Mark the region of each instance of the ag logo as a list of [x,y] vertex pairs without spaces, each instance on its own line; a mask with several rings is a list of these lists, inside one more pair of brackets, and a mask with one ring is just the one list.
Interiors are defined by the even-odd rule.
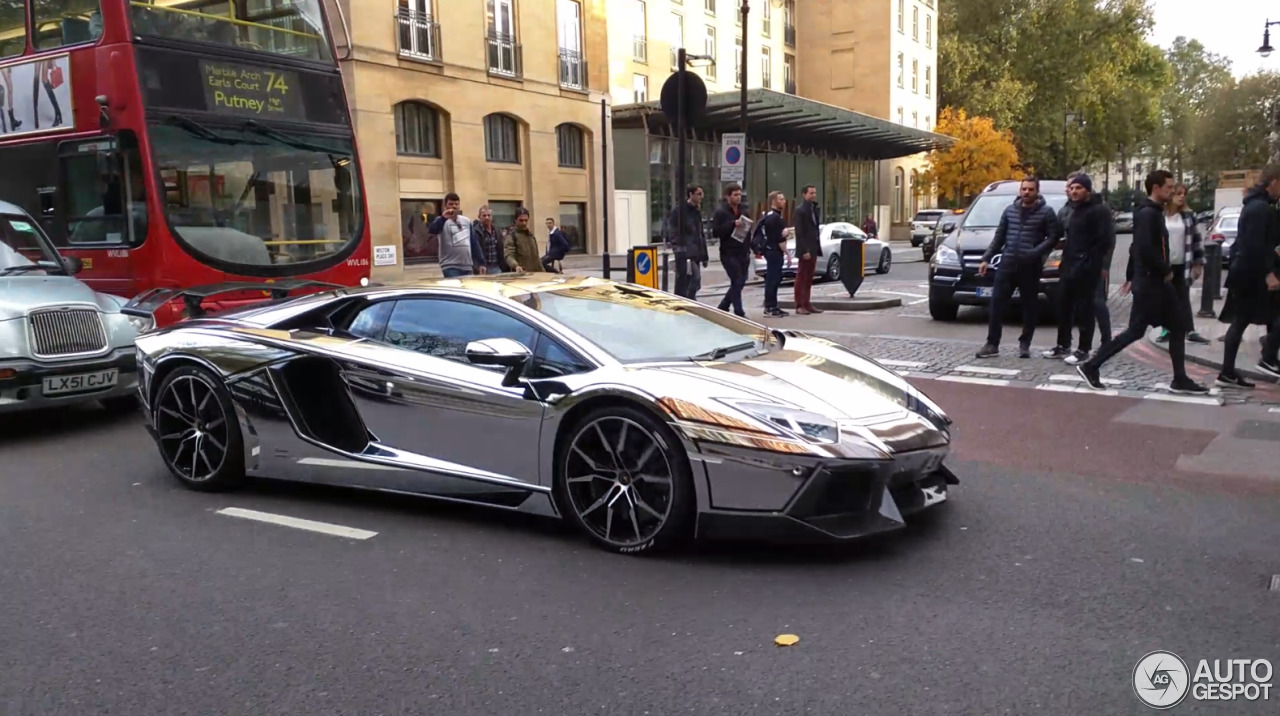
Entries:
[[1135,693],[1142,702],[1154,709],[1163,710],[1171,708],[1182,702],[1189,690],[1189,670],[1184,661],[1174,653],[1166,651],[1153,651],[1142,657],[1135,667],[1132,678]]

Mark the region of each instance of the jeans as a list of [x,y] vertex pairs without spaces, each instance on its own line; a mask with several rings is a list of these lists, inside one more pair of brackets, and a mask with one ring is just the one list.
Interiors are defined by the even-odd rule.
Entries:
[[778,306],[778,289],[782,282],[783,253],[777,249],[768,249],[764,254],[766,262],[765,285],[765,295],[764,302],[766,310],[776,310]]
[[496,264],[486,264],[486,275],[493,275],[500,274],[506,272],[506,270],[502,265],[494,263]]
[[732,308],[734,313],[739,316],[746,316],[742,301],[742,293],[751,267],[750,254],[739,252],[721,252],[721,262],[731,285],[719,305],[719,310],[726,311]]
[[453,278],[472,275],[474,274],[474,270],[470,268],[447,267],[442,269],[443,278]]
[[[1094,309],[1098,330],[1100,334],[1100,344],[1105,344],[1111,341],[1113,337],[1109,310],[1106,293],[1108,288],[1109,277],[1108,272],[1104,271],[1097,285],[1095,293]],[[1088,348],[1082,344],[1082,349],[1088,350]]]
[[1079,349],[1088,353],[1092,348],[1095,320],[1097,285],[1100,280],[1099,276],[1085,269],[1082,274],[1059,282],[1057,345],[1068,350],[1071,346],[1071,332],[1073,325],[1079,330]]
[[1008,267],[1002,266],[996,270],[993,294],[990,307],[989,329],[987,343],[993,346],[999,346],[1002,337],[1004,312],[1011,300],[1012,292],[1016,288],[1020,291],[1022,307],[1022,331],[1019,338],[1019,345],[1030,345],[1038,320],[1039,307],[1038,303],[1040,280],[1042,273],[1042,266],[1034,260],[1027,263]]
[[817,263],[817,257],[811,254],[808,260],[799,257],[796,277],[794,285],[795,305],[796,309],[811,309],[811,291]]
[[687,294],[684,296],[690,300],[696,300],[697,294],[701,287],[701,272],[702,268],[701,263],[696,260],[690,260],[688,264],[688,274],[686,286]]

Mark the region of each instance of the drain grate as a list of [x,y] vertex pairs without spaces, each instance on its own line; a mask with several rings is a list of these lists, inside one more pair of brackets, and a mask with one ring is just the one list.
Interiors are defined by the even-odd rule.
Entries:
[[1280,592],[1280,574],[1272,576],[1270,581],[1269,590],[1275,592]]

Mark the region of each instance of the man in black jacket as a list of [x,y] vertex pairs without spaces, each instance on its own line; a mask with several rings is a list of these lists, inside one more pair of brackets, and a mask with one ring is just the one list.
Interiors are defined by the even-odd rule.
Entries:
[[798,264],[794,286],[796,314],[803,315],[822,312],[811,305],[811,291],[818,258],[822,256],[820,240],[820,210],[816,203],[816,188],[812,185],[806,185],[801,192],[803,200],[795,209],[792,216],[795,239],[795,254]]
[[741,207],[742,191],[738,184],[729,184],[724,191],[724,198],[713,214],[712,235],[719,241],[719,252],[722,266],[730,282],[730,286],[719,305],[719,310],[728,311],[731,307],[736,315],[745,317],[742,294],[750,268],[750,251],[748,243],[752,223]]
[[[1103,204],[1099,195],[1092,193],[1091,177],[1082,173],[1073,176],[1068,182],[1069,204],[1064,207],[1066,239],[1060,266],[1057,346],[1043,354],[1047,358],[1066,358],[1071,365],[1084,361],[1092,347],[1095,322],[1095,297],[1098,283],[1101,279],[1108,247],[1113,240],[1109,208]],[[1071,352],[1071,332],[1073,321],[1079,332],[1080,338],[1078,350]]]
[[1174,185],[1172,174],[1164,170],[1157,170],[1147,175],[1145,182],[1146,196],[1135,213],[1130,260],[1130,269],[1133,300],[1129,324],[1124,331],[1103,347],[1091,358],[1076,367],[1079,374],[1092,389],[1103,390],[1104,386],[1100,378],[1100,367],[1108,360],[1145,335],[1150,326],[1163,326],[1169,330],[1168,344],[1174,377],[1169,387],[1172,392],[1184,394],[1206,394],[1209,389],[1191,380],[1185,372],[1185,351],[1186,335],[1191,327],[1186,324],[1179,298],[1173,285],[1173,271],[1169,258],[1168,232],[1164,218],[1164,206],[1171,198]]
[[786,241],[784,234],[786,222],[781,213],[786,205],[786,197],[782,192],[774,191],[768,195],[767,210],[760,218],[756,230],[763,236],[764,250],[762,254],[766,262],[764,301],[765,308],[764,315],[770,317],[782,317],[790,315],[778,307],[777,292],[782,280],[782,267]]
[[694,301],[701,284],[701,268],[706,268],[708,261],[707,245],[702,228],[701,202],[704,196],[704,190],[698,185],[690,185],[687,190],[687,200],[674,207],[668,219],[667,242],[671,248],[676,266],[675,294]]
[[1020,291],[1022,299],[1023,326],[1019,341],[1019,356],[1025,358],[1030,357],[1030,346],[1038,319],[1039,287],[1045,259],[1062,235],[1062,230],[1055,213],[1039,193],[1039,178],[1027,177],[1021,181],[1019,199],[1005,209],[992,242],[983,256],[978,269],[979,275],[985,275],[992,262],[998,258],[990,311],[989,330],[986,344],[977,352],[977,357],[986,358],[998,355],[1003,326],[1003,315],[1015,288]]
[[1229,290],[1218,320],[1230,324],[1225,336],[1223,367],[1217,381],[1219,385],[1245,388],[1254,387],[1236,372],[1235,365],[1244,330],[1250,325],[1268,325],[1269,330],[1263,346],[1258,369],[1280,379],[1280,279],[1280,258],[1276,255],[1280,242],[1280,217],[1275,209],[1280,197],[1280,165],[1270,165],[1263,170],[1259,183],[1246,194],[1238,222],[1238,235],[1232,250],[1231,263],[1225,287]]

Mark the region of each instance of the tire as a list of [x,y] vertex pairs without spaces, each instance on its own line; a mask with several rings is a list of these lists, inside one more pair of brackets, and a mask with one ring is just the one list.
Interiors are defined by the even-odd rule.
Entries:
[[829,281],[836,281],[840,280],[841,274],[841,268],[840,255],[834,254],[829,258],[823,278]]
[[[652,552],[676,546],[691,537],[696,505],[691,469],[682,445],[668,427],[643,410],[625,406],[607,406],[589,413],[567,430],[557,452],[553,486],[554,496],[562,514],[599,547],[616,553],[635,554]],[[615,458],[619,439],[624,441],[621,461]],[[644,464],[635,464],[647,451],[649,456]],[[614,469],[619,461],[624,465],[622,470]]]
[[931,318],[935,320],[950,322],[956,320],[958,316],[959,305],[950,299],[950,295],[945,297],[939,293],[931,289],[929,295],[929,310]]
[[886,274],[890,271],[892,261],[890,249],[886,248],[882,250],[876,269],[876,274]]
[[161,455],[170,471],[184,486],[197,491],[216,492],[235,488],[245,481],[243,439],[231,399],[220,379],[202,367],[182,366],[167,375],[156,392],[152,418]]

